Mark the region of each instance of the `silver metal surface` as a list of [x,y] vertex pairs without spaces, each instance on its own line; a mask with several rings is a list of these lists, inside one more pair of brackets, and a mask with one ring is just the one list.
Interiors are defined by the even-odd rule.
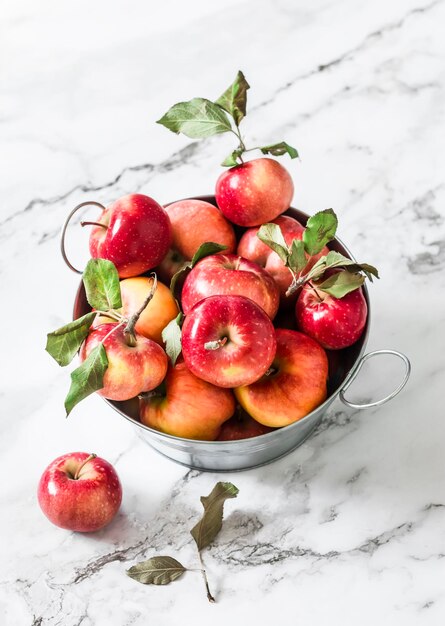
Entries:
[[[357,366],[348,378],[342,389],[340,391],[339,396],[342,402],[348,406],[355,409],[364,409],[379,406],[387,402],[396,396],[403,388],[406,384],[409,378],[411,370],[411,364],[408,358],[404,354],[394,350],[386,349],[381,350],[375,350],[364,355],[360,360]],[[357,377],[364,363],[371,358],[380,355],[391,355],[395,356],[403,361],[405,365],[405,371],[404,376],[401,382],[391,393],[379,400],[367,403],[354,403],[346,399],[344,394]]]
[[[328,397],[325,402],[303,418],[287,426],[253,438],[230,441],[205,441],[185,439],[165,434],[145,426],[138,421],[138,402],[121,403],[105,400],[110,405],[137,428],[138,435],[156,451],[174,461],[189,467],[209,471],[237,471],[255,467],[269,463],[287,454],[299,446],[309,437],[320,422],[329,407],[342,392],[346,391],[357,375],[365,360],[379,353],[395,354],[404,360],[407,367],[403,383],[387,397],[367,406],[377,406],[395,396],[404,386],[409,376],[410,366],[407,357],[393,350],[376,351],[364,356],[365,348],[369,333],[371,314],[368,290],[365,284],[362,288],[368,307],[367,324],[361,337],[352,347],[341,351],[330,351],[329,357],[331,361]],[[90,310],[81,284],[76,296],[73,317],[76,319]],[[346,246],[337,237],[329,246],[354,260],[355,260]],[[291,208],[285,213],[305,224],[308,216],[301,211]],[[216,204],[214,196],[198,196],[199,199]],[[346,405],[356,408],[358,406],[342,398]],[[364,404],[357,408],[366,408]]]
[[78,269],[72,265],[67,256],[65,246],[65,240],[67,228],[74,214],[80,209],[87,206],[96,206],[104,210],[106,209],[102,204],[95,201],[86,201],[79,204],[70,212],[65,221],[62,228],[60,245],[62,257],[67,266],[74,272],[82,275],[83,271]]

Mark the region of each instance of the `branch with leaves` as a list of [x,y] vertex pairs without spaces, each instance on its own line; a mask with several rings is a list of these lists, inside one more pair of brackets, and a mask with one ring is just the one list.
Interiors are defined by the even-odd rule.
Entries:
[[200,568],[187,568],[171,556],[156,556],[132,566],[126,573],[135,580],[143,584],[166,585],[181,577],[187,571],[201,572],[204,581],[207,599],[214,604],[215,600],[210,591],[209,583],[201,552],[212,544],[222,527],[224,503],[228,499],[236,498],[239,492],[238,488],[229,482],[218,482],[208,496],[202,496],[200,500],[204,508],[204,513],[200,521],[190,531],[196,545],[200,564]]
[[247,112],[247,92],[250,87],[242,72],[239,70],[234,81],[217,100],[213,101],[203,98],[194,98],[190,101],[177,103],[170,108],[157,122],[177,134],[181,133],[193,139],[209,137],[215,135],[229,132],[235,135],[238,141],[238,147],[222,162],[222,166],[231,167],[243,163],[242,154],[259,149],[263,155],[270,154],[276,156],[287,154],[293,159],[298,157],[298,151],[284,141],[270,145],[248,148],[246,146],[240,130],[240,124]]

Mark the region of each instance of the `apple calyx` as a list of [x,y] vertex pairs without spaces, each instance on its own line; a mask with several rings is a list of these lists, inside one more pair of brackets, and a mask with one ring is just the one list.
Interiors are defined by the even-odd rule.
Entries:
[[174,105],[156,122],[176,133],[182,133],[191,138],[204,138],[218,134],[229,132],[235,135],[239,143],[238,147],[220,164],[226,168],[244,164],[242,156],[245,152],[260,150],[262,154],[271,154],[277,157],[287,153],[291,159],[299,157],[297,150],[283,141],[278,143],[260,147],[247,148],[245,144],[239,128],[240,123],[246,115],[247,99],[247,91],[250,87],[243,73],[239,70],[234,81],[217,100],[213,101],[203,98],[194,98],[187,102],[181,102]]
[[228,338],[229,337],[225,336],[220,339],[212,341],[206,342],[203,347],[207,350],[213,350],[211,351],[217,350],[224,346],[228,342]]
[[124,331],[124,335],[126,343],[129,347],[133,347],[136,345],[137,341],[135,333],[135,326],[140,316],[154,296],[157,286],[157,277],[154,272],[150,274],[153,278],[153,282],[150,291],[148,295],[139,309],[133,314],[129,318],[125,326]]
[[[286,292],[287,298],[305,284],[311,282],[311,286],[336,298],[341,298],[350,292],[360,287],[367,277],[372,283],[374,277],[379,278],[378,270],[371,265],[358,263],[335,251],[329,251],[327,255],[322,256],[310,269],[304,272],[311,258],[319,254],[327,244],[335,238],[338,222],[335,212],[331,208],[319,212],[309,218],[301,240],[295,239],[288,245],[278,224],[272,223],[263,224],[257,233],[257,237],[277,254],[292,275],[292,281]],[[326,271],[336,268],[340,270],[333,273],[323,280]]]
[[73,480],[78,480],[80,475],[80,473],[83,468],[88,462],[97,457],[97,454],[93,453],[92,453],[79,465],[73,477]]

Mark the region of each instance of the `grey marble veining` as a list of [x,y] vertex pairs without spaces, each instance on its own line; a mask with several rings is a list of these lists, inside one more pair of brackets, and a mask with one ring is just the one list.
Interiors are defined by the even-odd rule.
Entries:
[[[7,3],[1,16],[0,147],[0,274],[2,287],[1,434],[1,529],[0,620],[2,626],[106,626],[251,623],[373,625],[440,626],[445,620],[445,491],[443,386],[445,373],[445,189],[443,161],[445,109],[445,1],[439,0],[353,1],[230,0],[220,3],[167,1],[163,3],[61,3]],[[157,455],[138,438],[132,428],[97,397],[86,399],[66,421],[62,408],[69,377],[44,353],[45,333],[68,320],[78,279],[65,268],[59,254],[59,229],[70,208],[89,198],[106,203],[125,193],[140,191],[163,201],[212,192],[221,160],[233,147],[225,135],[201,142],[174,135],[154,123],[172,103],[198,95],[215,98],[241,68],[252,85],[244,131],[250,144],[284,139],[299,149],[301,160],[287,163],[295,181],[295,206],[309,213],[332,206],[340,216],[340,236],[359,259],[378,265],[382,278],[370,287],[373,319],[368,349],[397,348],[413,360],[412,379],[399,397],[377,410],[352,411],[335,402],[314,435],[295,452],[267,467],[225,476],[240,488],[238,499],[227,502],[225,523],[217,542],[204,555],[217,605],[208,605],[199,574],[191,572],[167,588],[145,587],[126,577],[124,569],[153,554],[170,554],[194,568],[197,562],[189,531],[201,513],[200,497],[222,476],[188,470]],[[75,535],[50,526],[36,503],[36,485],[43,469],[54,457],[71,450],[94,451],[114,463],[124,486],[123,508],[109,527],[94,535]],[[392,385],[372,361],[354,390],[359,397],[375,397]],[[67,244],[74,263],[81,266],[87,257],[85,232],[72,226]]]

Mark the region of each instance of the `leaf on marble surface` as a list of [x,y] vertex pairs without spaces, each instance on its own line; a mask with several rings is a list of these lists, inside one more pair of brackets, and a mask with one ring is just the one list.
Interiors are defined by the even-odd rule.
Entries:
[[216,100],[216,104],[230,114],[233,118],[237,126],[246,115],[247,97],[247,91],[250,87],[242,71],[239,70],[234,81],[222,95]]
[[108,360],[103,343],[99,343],[91,352],[82,364],[71,373],[71,385],[67,396],[65,400],[65,409],[68,416],[74,407],[82,400],[99,389],[103,388],[103,378],[108,366]]
[[118,273],[115,266],[112,262],[105,259],[90,259],[83,273],[83,280],[85,288],[87,300],[92,308],[104,311],[120,308],[122,306],[120,285]]
[[178,103],[172,106],[163,117],[156,122],[176,133],[182,133],[191,138],[204,138],[231,131],[232,127],[226,113],[218,105],[204,98],[193,98],[192,100]]
[[166,585],[181,577],[187,569],[174,558],[167,556],[156,556],[133,566],[126,571],[127,575],[139,582],[143,584]]
[[97,313],[92,311],[77,319],[52,332],[47,334],[47,339],[46,350],[56,361],[61,366],[65,366],[70,363],[78,351],[81,345],[88,335],[90,327]]
[[238,488],[229,482],[218,482],[208,496],[202,496],[200,499],[204,509],[204,515],[195,527],[190,531],[195,541],[199,551],[211,544],[221,529],[222,525],[224,504],[227,499],[236,498],[239,492]]

